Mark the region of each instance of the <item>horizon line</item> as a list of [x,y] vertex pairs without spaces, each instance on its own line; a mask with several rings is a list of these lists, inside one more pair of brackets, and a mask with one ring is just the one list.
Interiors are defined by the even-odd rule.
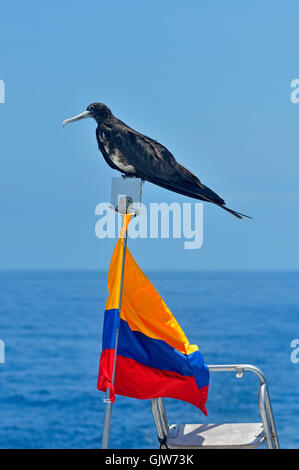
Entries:
[[[233,271],[256,272],[258,271],[263,272],[299,272],[299,268],[269,268],[265,267],[245,268],[201,268],[197,269],[191,268],[151,268],[143,267],[144,270],[155,272],[204,272],[209,271],[213,272],[218,271],[228,271],[235,272]],[[70,267],[38,267],[30,268],[26,267],[12,268],[8,267],[6,268],[0,268],[0,273],[11,272],[76,272],[108,272],[107,268],[98,268],[78,267],[74,268]]]

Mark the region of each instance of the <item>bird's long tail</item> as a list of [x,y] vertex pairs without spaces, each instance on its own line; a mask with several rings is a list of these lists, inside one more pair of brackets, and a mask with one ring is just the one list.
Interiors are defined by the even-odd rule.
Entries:
[[218,206],[232,214],[236,217],[240,219],[244,219],[242,218],[245,217],[251,219],[252,219],[252,217],[239,212],[231,209],[227,207],[224,205],[218,204],[216,203]]
[[158,181],[153,178],[147,178],[147,180],[155,184],[164,188],[183,195],[193,198],[209,202],[214,204],[225,210],[240,219],[247,218],[252,219],[252,217],[239,212],[229,208],[225,206],[225,201],[221,198],[215,193],[206,186],[202,185],[202,187],[191,190],[187,188],[182,188],[174,187],[164,182]]
[[200,194],[199,198],[202,199],[203,199],[216,205],[230,213],[236,217],[240,219],[243,219],[243,217],[247,218],[252,219],[252,217],[234,210],[229,208],[225,206],[225,202],[222,200],[224,202],[219,202],[208,197],[202,194]]
[[[186,195],[197,198],[201,200],[205,200],[208,202],[215,204],[221,208],[225,210],[230,213],[236,217],[240,219],[243,219],[243,217],[247,218],[252,219],[252,217],[234,210],[229,208],[225,206],[225,202],[218,196],[218,201],[207,196],[202,193],[197,195],[196,193],[191,194],[186,192],[185,191],[185,195]],[[209,188],[205,187],[206,190],[207,188],[210,192]],[[220,200],[222,202],[217,202]],[[215,196],[217,196],[216,193]]]
[[216,204],[216,205],[230,213],[236,217],[240,219],[243,219],[243,217],[247,218],[252,219],[252,217],[229,208],[225,206],[225,201],[221,198],[209,188],[205,186],[204,186],[202,191],[197,195],[192,194],[194,195],[193,196],[211,203]]
[[225,206],[225,203],[222,198],[222,202],[219,202],[208,197],[202,194],[200,194],[200,198],[217,205],[218,206],[223,209],[230,213],[236,217],[240,219],[243,219],[243,217],[247,218],[252,219],[252,217],[234,210],[229,208]]

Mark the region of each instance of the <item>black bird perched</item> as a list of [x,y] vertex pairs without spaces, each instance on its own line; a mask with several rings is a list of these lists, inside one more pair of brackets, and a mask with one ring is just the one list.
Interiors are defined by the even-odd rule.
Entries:
[[225,206],[225,201],[214,192],[206,186],[193,174],[187,169],[178,163],[169,150],[158,142],[136,131],[114,116],[111,111],[105,104],[96,102],[89,105],[86,111],[79,115],[64,121],[63,126],[71,122],[87,118],[94,118],[98,125],[96,131],[96,135],[99,148],[109,166],[119,171],[127,176],[140,178],[177,193],[197,199],[214,203],[240,219],[244,216],[249,217]]

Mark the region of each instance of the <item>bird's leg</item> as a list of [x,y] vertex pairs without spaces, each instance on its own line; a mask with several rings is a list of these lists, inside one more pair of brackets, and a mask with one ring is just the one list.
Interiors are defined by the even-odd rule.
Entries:
[[129,174],[123,173],[125,174],[121,174],[121,175],[125,181],[127,179],[137,178],[137,176]]

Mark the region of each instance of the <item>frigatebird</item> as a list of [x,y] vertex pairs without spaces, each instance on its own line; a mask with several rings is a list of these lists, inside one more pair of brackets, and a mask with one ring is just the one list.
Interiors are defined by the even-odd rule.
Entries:
[[108,106],[102,103],[95,102],[89,105],[85,111],[77,116],[63,121],[63,126],[72,122],[87,118],[93,118],[97,123],[96,135],[99,148],[109,166],[121,172],[124,176],[131,177],[137,177],[177,193],[200,200],[210,202],[215,204],[229,212],[238,218],[249,217],[225,206],[225,201],[213,191],[202,183],[196,176],[183,166],[179,164],[169,150],[157,141],[136,131],[114,116]]

